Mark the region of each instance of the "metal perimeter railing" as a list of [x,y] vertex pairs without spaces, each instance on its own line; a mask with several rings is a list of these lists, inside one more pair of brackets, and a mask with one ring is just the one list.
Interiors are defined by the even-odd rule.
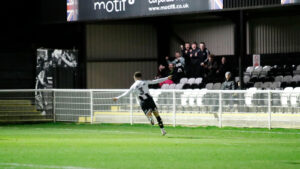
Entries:
[[[252,88],[247,90],[208,90],[204,89],[186,90],[150,90],[150,94],[152,95],[165,124],[174,125],[213,126],[252,127],[275,128],[300,128],[300,92],[297,88],[288,90],[259,90]],[[34,120],[75,122],[98,123],[128,123],[132,124],[139,123],[149,123],[146,118],[133,94],[121,99],[117,102],[113,102],[112,98],[121,94],[127,90],[92,90],[64,89],[53,89],[49,90],[0,90],[0,122],[24,120],[27,121]]]

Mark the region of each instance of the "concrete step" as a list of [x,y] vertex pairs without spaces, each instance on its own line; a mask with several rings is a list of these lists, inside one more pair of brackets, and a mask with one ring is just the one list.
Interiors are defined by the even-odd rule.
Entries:
[[12,104],[8,105],[0,104],[0,111],[36,111],[36,106],[34,105],[24,105],[18,104],[14,105]]
[[0,124],[8,124],[23,123],[33,123],[48,122],[53,122],[53,119],[37,119],[31,120],[33,119],[29,120],[23,120],[25,119],[19,120],[4,120],[0,119]]
[[3,121],[27,121],[34,120],[32,121],[41,120],[49,119],[48,116],[38,115],[22,115],[18,116],[0,116],[0,120]]
[[17,116],[22,115],[32,114],[39,115],[41,114],[41,111],[36,111],[36,110],[34,111],[0,111],[0,116],[13,115]]
[[1,104],[5,105],[9,105],[13,104],[14,105],[18,104],[25,105],[32,105],[32,101],[30,100],[0,100],[0,105],[3,105]]

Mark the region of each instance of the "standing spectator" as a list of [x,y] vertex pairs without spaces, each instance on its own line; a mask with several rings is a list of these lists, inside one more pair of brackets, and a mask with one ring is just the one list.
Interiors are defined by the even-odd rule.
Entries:
[[167,76],[166,67],[164,65],[160,64],[158,68],[158,70],[157,74],[155,78],[156,79],[162,78]]
[[204,42],[201,42],[199,45],[199,49],[198,54],[200,62],[201,67],[200,65],[198,72],[199,70],[200,76],[202,76],[203,77],[205,72],[204,71],[205,63],[206,63],[208,59],[208,55],[210,55],[210,51],[206,48],[206,46]]
[[[176,66],[175,64],[181,63],[179,64],[182,64],[178,66],[182,66],[184,68],[185,66],[185,59],[181,56],[180,52],[176,51],[175,54],[175,59],[172,61],[170,61],[168,56],[166,56],[166,60],[168,64],[172,64],[171,63]],[[183,68],[182,72],[184,72],[184,70]]]
[[175,52],[175,57],[174,61],[170,62],[166,56],[166,59],[169,64],[175,65],[174,66],[173,77],[172,79],[174,83],[178,83],[183,76],[184,78],[185,74],[184,70],[185,64],[185,59],[181,56],[180,52],[176,51],[178,52]]
[[190,49],[190,57],[191,61],[190,72],[191,77],[195,77],[195,78],[199,76],[199,70],[200,62],[199,58],[198,53],[197,43],[195,41],[192,45],[192,49]]
[[216,71],[217,75],[217,79],[218,78],[221,80],[223,80],[224,76],[226,72],[230,72],[230,67],[227,62],[226,57],[222,57],[221,61],[221,65],[220,63],[218,70]]
[[181,47],[181,51],[182,55],[185,60],[185,72],[187,77],[190,77],[190,66],[191,64],[190,51],[191,48],[190,43],[186,42],[184,47],[182,44]]
[[208,60],[205,65],[206,70],[207,74],[206,77],[208,82],[213,82],[215,78],[216,72],[217,68],[218,70],[218,65],[214,58],[214,55],[208,55]]

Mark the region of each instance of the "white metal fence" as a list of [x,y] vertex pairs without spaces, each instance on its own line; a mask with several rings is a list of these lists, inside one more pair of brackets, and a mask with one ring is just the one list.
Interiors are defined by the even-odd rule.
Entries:
[[[203,89],[199,90],[149,90],[154,99],[165,124],[169,124],[174,126],[179,125],[212,126],[254,127],[277,128],[300,128],[300,92],[298,89],[280,90],[257,90],[253,88],[246,90],[224,91]],[[113,102],[112,98],[119,95],[126,90],[62,90],[54,89],[52,90],[41,90],[38,92],[43,93],[39,99],[35,90],[26,90],[27,93],[31,93],[29,100],[42,112],[38,105],[44,104],[42,101],[46,100],[48,107],[46,107],[48,116],[54,121],[84,122],[95,123],[148,123],[135,98],[132,94],[126,97],[121,99],[117,102]],[[0,104],[5,100],[13,100],[14,95],[24,93],[24,90],[10,91],[10,94],[0,89]],[[1,96],[5,94],[4,100]],[[24,96],[23,100],[28,98]],[[48,115],[52,113],[52,117]]]

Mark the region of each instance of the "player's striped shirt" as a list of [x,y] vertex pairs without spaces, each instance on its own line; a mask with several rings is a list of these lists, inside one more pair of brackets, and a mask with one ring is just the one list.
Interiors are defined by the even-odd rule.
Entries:
[[141,100],[145,100],[149,97],[151,97],[150,92],[149,94],[149,89],[148,85],[161,83],[162,82],[166,81],[169,78],[167,77],[159,79],[148,81],[150,80],[139,80],[135,81],[135,82],[130,88],[130,89],[121,95],[117,97],[119,99],[123,97],[129,95],[127,94],[133,93],[138,96],[139,99]]

